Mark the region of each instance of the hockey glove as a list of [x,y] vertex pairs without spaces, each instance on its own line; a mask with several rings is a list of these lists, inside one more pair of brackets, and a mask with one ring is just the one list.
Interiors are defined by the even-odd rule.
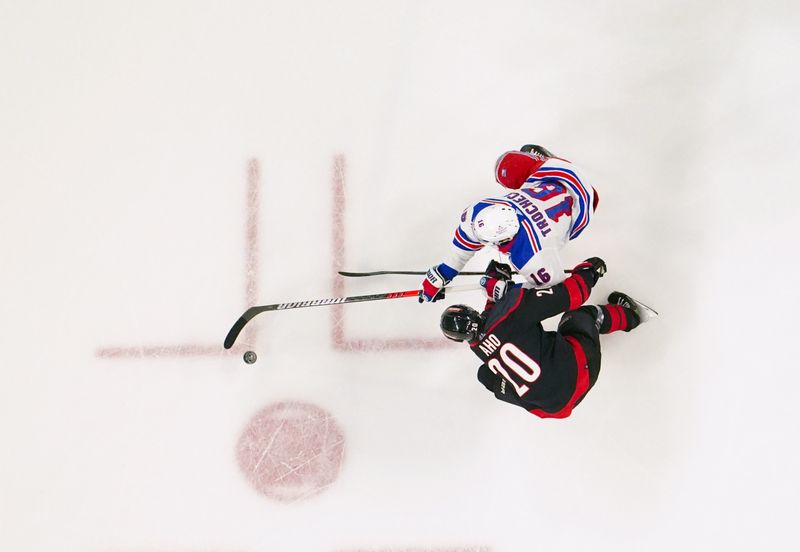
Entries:
[[593,285],[606,273],[607,269],[605,262],[598,257],[592,257],[579,264],[573,269],[573,273],[587,276]]
[[510,265],[492,260],[487,267],[484,273],[487,277],[506,280],[511,280],[513,275],[512,269]]
[[429,269],[424,280],[423,280],[419,298],[419,303],[428,302],[434,302],[441,299],[444,299],[445,295],[443,288],[449,281],[444,278],[439,271],[437,265]]
[[480,284],[486,291],[489,301],[497,302],[501,300],[509,289],[513,287],[511,267],[507,264],[497,262],[492,260],[486,269],[485,274],[481,279]]
[[481,286],[483,286],[486,291],[489,301],[497,302],[501,300],[511,286],[509,281],[483,276],[480,281]]

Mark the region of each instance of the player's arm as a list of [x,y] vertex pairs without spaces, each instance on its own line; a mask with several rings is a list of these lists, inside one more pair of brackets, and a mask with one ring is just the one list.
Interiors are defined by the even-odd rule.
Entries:
[[470,213],[466,210],[462,216],[462,221],[456,229],[450,246],[442,262],[430,268],[422,283],[420,301],[435,301],[444,297],[440,290],[455,278],[477,251],[481,250],[484,246],[473,234],[470,222]]
[[596,256],[585,261],[574,268],[572,274],[561,283],[546,289],[523,289],[518,310],[527,319],[538,322],[567,311],[576,309],[588,300],[591,290],[597,282],[606,272],[606,266],[603,260]]
[[456,274],[462,270],[470,259],[485,246],[471,235],[472,231],[468,224],[461,223],[455,230],[453,239],[442,263],[455,270]]
[[486,389],[493,393],[494,393],[500,382],[501,376],[491,371],[486,364],[482,364],[479,368],[477,373],[477,377],[481,384],[483,384]]

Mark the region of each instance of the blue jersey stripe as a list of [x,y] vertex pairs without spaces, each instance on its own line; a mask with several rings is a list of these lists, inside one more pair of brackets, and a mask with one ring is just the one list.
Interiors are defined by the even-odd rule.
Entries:
[[482,249],[483,246],[477,247],[468,247],[464,245],[456,239],[454,238],[452,242],[455,246],[462,250],[471,252],[475,252],[481,249]]
[[[591,215],[589,207],[589,192],[576,173],[568,169],[561,167],[544,167],[527,180],[527,182],[544,182],[556,180],[568,186],[578,196],[578,215],[574,221],[570,233],[570,240],[576,238],[583,230],[588,225]],[[537,177],[536,174],[540,174],[541,172],[542,176]],[[565,173],[559,177],[558,173]]]
[[456,231],[456,232],[460,240],[463,240],[468,245],[473,245],[479,247],[483,244],[479,243],[481,242],[471,239],[459,226]]
[[526,217],[520,221],[522,226],[526,232],[531,242],[534,254],[542,249],[541,243],[537,234],[533,226]]
[[529,238],[531,237],[526,235],[527,239],[515,239],[508,254],[512,265],[518,268],[523,267],[534,255],[534,242]]
[[455,235],[453,239],[453,244],[459,248],[466,251],[471,251],[473,252],[482,249],[483,245],[479,242],[476,242],[467,237],[466,235],[460,227],[458,227],[455,232]]

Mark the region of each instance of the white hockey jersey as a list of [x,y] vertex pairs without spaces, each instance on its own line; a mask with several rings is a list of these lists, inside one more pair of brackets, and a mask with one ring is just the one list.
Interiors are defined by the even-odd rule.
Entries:
[[525,278],[524,287],[545,288],[558,284],[566,278],[559,251],[568,241],[576,238],[585,230],[591,219],[595,197],[594,189],[578,172],[570,162],[551,157],[526,180],[522,187],[503,196],[485,198],[471,205],[462,213],[460,225],[456,229],[450,251],[438,267],[441,274],[449,280],[459,273],[473,255],[485,246],[475,236],[472,225],[477,214],[489,205],[498,204],[512,206],[516,211],[521,228],[512,241],[499,249],[508,256],[509,263]]

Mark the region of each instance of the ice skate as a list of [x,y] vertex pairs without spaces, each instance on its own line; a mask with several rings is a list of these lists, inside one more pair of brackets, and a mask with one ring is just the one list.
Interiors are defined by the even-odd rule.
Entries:
[[608,296],[608,303],[619,305],[633,310],[637,315],[639,317],[640,323],[644,323],[658,316],[658,312],[646,305],[621,292],[615,291]]

